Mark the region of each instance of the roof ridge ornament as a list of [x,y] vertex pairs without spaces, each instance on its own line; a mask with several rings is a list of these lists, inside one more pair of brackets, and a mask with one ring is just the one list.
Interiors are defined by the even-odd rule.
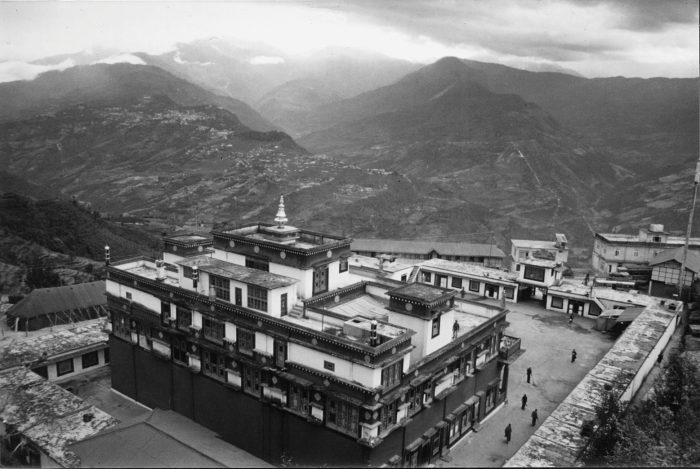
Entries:
[[277,213],[275,218],[274,221],[277,225],[280,228],[284,226],[288,221],[288,220],[285,213],[285,209],[283,196],[281,195]]

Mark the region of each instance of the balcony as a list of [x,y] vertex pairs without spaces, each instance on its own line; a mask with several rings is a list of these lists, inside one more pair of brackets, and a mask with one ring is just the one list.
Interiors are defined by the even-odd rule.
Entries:
[[511,362],[517,358],[521,352],[521,340],[520,338],[504,335],[501,342],[499,352],[499,358],[506,361]]

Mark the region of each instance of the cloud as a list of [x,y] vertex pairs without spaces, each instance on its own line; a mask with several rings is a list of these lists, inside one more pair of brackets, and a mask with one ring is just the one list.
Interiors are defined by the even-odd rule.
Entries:
[[280,64],[285,62],[284,58],[280,57],[264,56],[254,56],[248,62],[254,65],[263,65]]
[[75,65],[74,61],[69,58],[57,64],[47,65],[34,64],[20,61],[8,61],[0,63],[0,83],[22,80],[32,80],[42,73],[54,70],[60,71]]
[[103,59],[97,61],[94,63],[101,64],[129,63],[136,65],[146,65],[145,61],[144,61],[139,57],[135,55],[131,54],[119,54],[117,55],[113,55]]

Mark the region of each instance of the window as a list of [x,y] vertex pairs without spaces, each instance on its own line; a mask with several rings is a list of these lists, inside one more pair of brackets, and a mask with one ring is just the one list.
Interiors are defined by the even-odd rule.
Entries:
[[82,368],[85,369],[94,366],[98,365],[99,362],[98,353],[99,352],[95,351],[82,355]]
[[183,276],[186,278],[192,279],[193,277],[193,271],[192,267],[183,266]]
[[283,293],[280,297],[280,310],[281,316],[283,316],[287,315],[288,311],[288,295],[287,293]]
[[130,336],[129,319],[126,315],[118,313],[113,313],[112,318],[112,330],[114,335],[123,339],[130,340]]
[[551,307],[553,308],[562,309],[563,307],[563,298],[559,297],[552,296],[551,303]]
[[341,258],[339,262],[339,271],[340,273],[348,271],[348,259],[346,258]]
[[323,268],[314,269],[313,276],[313,296],[328,291],[328,268],[327,266]]
[[396,417],[397,401],[394,401],[382,407],[381,412],[381,418],[380,429],[384,430],[395,424],[396,424]]
[[447,276],[441,275],[436,274],[435,279],[435,286],[441,287],[442,288],[446,288],[447,286]]
[[220,380],[225,381],[226,372],[225,369],[225,356],[203,348],[202,358],[203,370],[204,374]]
[[132,300],[132,293],[130,292],[126,292],[125,295],[128,300]]
[[289,389],[289,396],[288,407],[293,410],[301,413],[308,416],[309,408],[309,395],[308,390],[299,386],[294,384],[290,384]]
[[407,276],[408,275],[405,274],[401,275],[400,281],[402,282],[406,282],[407,280]]
[[639,254],[637,250],[634,250],[633,252],[633,256],[636,257],[638,257],[638,253]]
[[274,355],[275,365],[280,368],[284,368],[287,356],[287,346],[285,342],[275,339],[274,344]]
[[439,335],[440,329],[440,315],[437,315],[432,321],[432,336],[433,338]]
[[506,299],[513,299],[514,297],[514,293],[515,289],[512,287],[504,287],[504,294]]
[[524,278],[535,281],[544,282],[545,272],[544,268],[534,266],[526,265],[524,272]]
[[36,368],[32,369],[33,373],[34,372],[45,379],[48,379],[48,371],[47,366],[43,366]]
[[238,306],[242,306],[242,289],[237,287],[235,289],[235,304]]
[[381,384],[387,388],[400,383],[402,375],[403,367],[403,359],[399,361],[382,369],[381,378]]
[[327,361],[324,360],[324,369],[331,371],[335,371],[335,365],[333,362]]
[[620,252],[617,248],[614,253],[615,256],[619,256]]
[[248,295],[247,303],[249,308],[251,308],[266,312],[267,312],[267,290],[263,288],[252,285],[249,285],[247,289]]
[[246,330],[239,327],[236,330],[238,351],[243,354],[252,355],[255,347],[255,333],[251,331]]
[[359,414],[357,407],[346,402],[330,398],[326,400],[328,413],[327,416],[327,425],[357,437]]
[[176,306],[177,324],[178,328],[187,329],[192,323],[192,312],[187,309],[178,306],[177,308]]
[[457,277],[452,277],[451,284],[452,287],[454,288],[461,289],[463,285],[462,279]]
[[661,241],[661,237],[659,236],[654,236],[653,239],[654,242],[659,242]]
[[469,283],[469,290],[474,292],[478,292],[480,288],[480,282],[472,280],[470,280]]
[[186,340],[173,336],[171,345],[172,357],[174,361],[185,364],[188,364],[188,359],[187,352],[188,352]]
[[227,301],[230,301],[230,283],[229,279],[222,277],[210,274],[209,276],[210,280],[210,286],[213,287],[217,298]]
[[261,374],[260,370],[247,366],[243,367],[243,387],[244,391],[257,397],[261,396],[260,395],[261,385]]
[[161,318],[164,323],[170,318],[171,311],[171,307],[170,303],[161,301]]
[[62,376],[73,372],[74,368],[73,359],[72,358],[57,362],[56,367],[57,365],[57,376]]
[[204,337],[208,339],[216,342],[221,343],[224,336],[224,324],[217,320],[205,316],[203,319],[203,331]]
[[422,280],[423,282],[430,283],[431,281],[431,274],[432,273],[423,271],[422,273],[421,271],[422,276]]
[[269,271],[269,261],[265,259],[257,258],[246,256],[245,266],[251,268],[264,271]]
[[521,270],[521,266],[520,264],[516,264],[516,268],[515,270],[519,272]]

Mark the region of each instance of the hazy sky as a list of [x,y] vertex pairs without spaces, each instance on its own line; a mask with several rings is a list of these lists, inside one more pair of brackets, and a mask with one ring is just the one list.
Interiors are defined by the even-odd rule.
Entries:
[[0,2],[0,61],[24,61],[101,46],[123,52],[141,51],[155,53],[171,49],[174,43],[215,36],[266,42],[288,53],[308,53],[328,45],[362,48],[413,61],[427,63],[448,55],[519,66],[523,64],[553,64],[590,76],[643,76],[693,77],[698,75],[698,0],[495,0],[411,1],[362,0],[342,1],[296,1],[220,2],[201,1],[83,2]]

